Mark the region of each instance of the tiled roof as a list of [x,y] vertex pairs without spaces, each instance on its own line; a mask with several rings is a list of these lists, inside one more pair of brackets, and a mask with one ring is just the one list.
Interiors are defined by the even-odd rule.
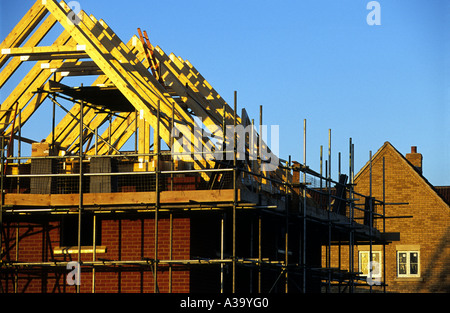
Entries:
[[450,205],[450,186],[435,186],[434,188],[436,191],[446,203]]

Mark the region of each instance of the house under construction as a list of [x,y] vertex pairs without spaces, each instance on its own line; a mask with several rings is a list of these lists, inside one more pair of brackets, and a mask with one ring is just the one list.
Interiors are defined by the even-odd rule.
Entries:
[[[265,142],[261,108],[258,126],[243,108],[238,116],[236,93],[232,107],[220,96],[190,62],[151,44],[146,33],[138,29],[137,34],[126,43],[121,41],[106,22],[82,11],[76,14],[62,1],[38,0],[1,44],[0,67],[0,89],[23,64],[31,64],[29,71],[1,105],[0,117],[1,139],[1,236],[0,292],[320,292],[338,284],[343,291],[352,292],[356,286],[367,285],[367,280],[354,267],[354,245],[389,244],[384,230],[374,228],[374,219],[383,219],[384,200],[355,193],[353,182],[353,143],[349,142],[349,175],[341,174],[336,181],[331,178],[330,147],[324,173],[311,170],[306,164],[280,158],[272,153]],[[44,123],[52,123],[52,131],[44,141],[22,137],[21,130],[43,102],[52,105],[53,112]],[[329,266],[332,260],[341,256],[331,253],[333,245],[348,245],[349,270]],[[92,85],[69,86],[63,82],[67,76],[96,76]],[[57,23],[64,28],[51,46],[40,45]],[[22,145],[32,145],[31,155],[22,155]],[[64,110],[66,114],[59,122],[55,117],[55,110]],[[73,268],[81,270],[70,276],[80,279],[74,283],[69,278]],[[134,142],[134,150],[123,147]]]

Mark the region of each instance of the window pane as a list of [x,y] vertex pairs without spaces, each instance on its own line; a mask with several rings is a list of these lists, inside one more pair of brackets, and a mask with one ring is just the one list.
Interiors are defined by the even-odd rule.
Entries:
[[380,271],[381,265],[380,267],[381,262],[380,257],[380,253],[378,252],[373,252],[372,255],[372,274],[375,275],[380,275]]
[[379,265],[381,261],[380,260],[380,253],[378,252],[373,252],[372,255],[372,261],[375,262],[379,263]]
[[418,274],[418,253],[416,252],[411,252],[410,255],[410,274]]
[[399,261],[398,259],[399,264],[406,264],[407,260],[407,254],[405,253],[399,253],[398,255]]
[[407,253],[400,252],[402,253],[398,253],[398,275],[407,275],[407,269],[406,265],[407,259]]
[[362,272],[364,276],[369,274],[368,265],[369,261],[368,257],[368,253],[364,252],[360,252],[360,272]]
[[418,263],[418,253],[416,252],[411,252],[410,255],[410,263]]

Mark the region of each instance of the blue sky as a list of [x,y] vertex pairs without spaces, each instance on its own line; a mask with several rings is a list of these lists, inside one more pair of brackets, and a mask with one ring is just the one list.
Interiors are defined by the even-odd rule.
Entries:
[[[255,121],[259,121],[259,106],[263,105],[263,122],[267,125],[280,125],[280,157],[302,161],[303,149],[303,119],[307,119],[307,163],[314,169],[319,170],[320,144],[327,152],[329,128],[332,133],[332,175],[336,178],[338,153],[342,152],[342,167],[346,173],[348,166],[348,144],[350,136],[355,145],[357,171],[369,160],[369,151],[375,152],[388,140],[403,154],[409,153],[411,146],[418,146],[418,152],[423,154],[424,175],[433,185],[450,185],[450,90],[450,0],[379,0],[381,12],[381,25],[368,26],[366,18],[370,11],[366,7],[368,0],[313,0],[295,1],[233,0],[149,1],[79,0],[81,8],[88,13],[105,20],[124,42],[136,33],[137,26],[148,31],[152,43],[159,46],[167,53],[174,53],[190,61],[228,102],[232,103],[234,90],[238,90],[238,108],[244,107]],[[0,0],[0,20],[1,38],[5,37],[35,1],[31,0],[10,1]],[[35,128],[31,137],[46,137],[50,129],[51,119],[47,126]],[[5,99],[6,87],[0,93],[0,100]],[[39,113],[43,118],[47,113],[45,106]],[[41,120],[30,121],[29,129]]]

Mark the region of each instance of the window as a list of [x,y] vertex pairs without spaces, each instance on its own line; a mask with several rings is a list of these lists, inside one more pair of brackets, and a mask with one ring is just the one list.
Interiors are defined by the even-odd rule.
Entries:
[[[72,215],[64,216],[62,220],[61,227],[60,240],[61,246],[69,247],[78,245],[78,214]],[[93,216],[87,213],[83,213],[81,220],[81,246],[93,246]],[[97,221],[96,226],[96,245],[101,245],[101,230],[99,221]]]
[[420,277],[420,267],[419,269],[420,264],[419,259],[420,255],[419,251],[397,251],[397,277]]
[[362,272],[363,277],[364,276],[369,276],[370,274],[370,269],[372,272],[372,277],[376,278],[380,278],[382,273],[381,266],[381,251],[372,251],[372,266],[370,266],[370,251],[359,251],[359,272]]

